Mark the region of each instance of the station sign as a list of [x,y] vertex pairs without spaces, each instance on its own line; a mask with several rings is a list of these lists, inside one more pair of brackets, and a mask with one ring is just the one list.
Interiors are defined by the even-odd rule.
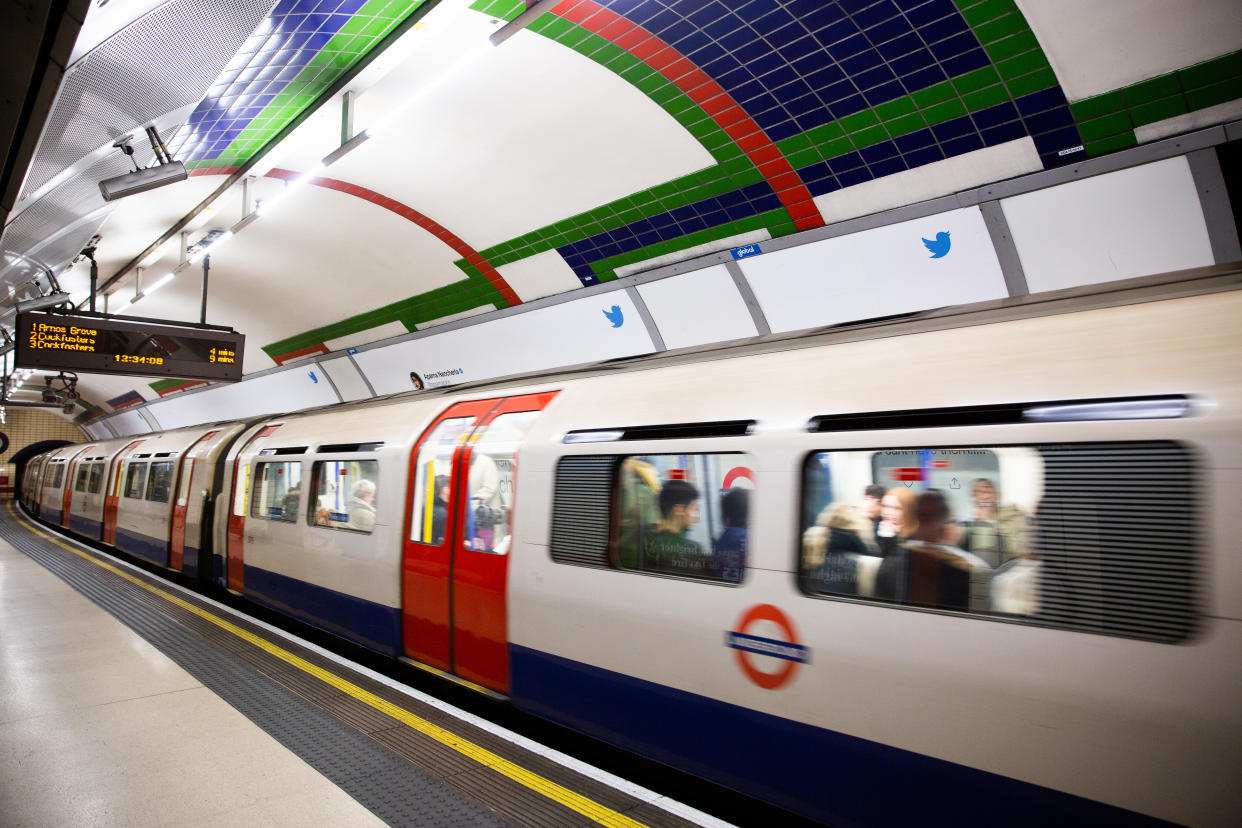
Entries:
[[150,376],[232,382],[241,380],[245,336],[234,331],[186,328],[142,322],[53,313],[30,312],[18,314],[16,324],[16,367],[42,370]]

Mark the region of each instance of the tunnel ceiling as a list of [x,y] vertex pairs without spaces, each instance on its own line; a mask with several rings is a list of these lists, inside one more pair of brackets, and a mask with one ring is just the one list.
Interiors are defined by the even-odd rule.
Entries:
[[[98,234],[97,261],[109,308],[137,316],[198,321],[202,267],[182,262],[182,223],[192,245],[212,230],[234,230],[211,251],[207,322],[234,326],[247,336],[246,373],[596,284],[672,261],[774,237],[1123,149],[1144,141],[1242,116],[1242,5],[1224,0],[1160,2],[1041,0],[563,0],[496,47],[488,39],[527,8],[514,0],[223,0],[115,1],[92,6],[3,235],[4,324],[11,329],[14,302],[44,289],[49,270],[80,305],[88,298],[88,267],[77,253]],[[139,164],[154,162],[142,129],[156,124],[174,157],[191,171],[187,181],[104,204],[96,183],[130,169],[113,142],[131,135]],[[85,418],[188,387],[177,380],[84,376]]]

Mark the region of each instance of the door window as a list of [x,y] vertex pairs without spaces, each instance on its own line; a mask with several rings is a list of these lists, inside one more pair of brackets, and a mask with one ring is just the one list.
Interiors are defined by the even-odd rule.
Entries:
[[265,462],[256,464],[254,475],[255,482],[251,506],[250,517],[286,522],[296,522],[300,507],[301,461],[290,462]]
[[515,473],[515,458],[523,435],[541,412],[528,411],[502,414],[481,429],[481,435],[474,440],[468,478],[468,507],[463,532],[463,547],[478,551],[504,553],[508,549],[511,530],[510,521]]
[[452,458],[457,445],[468,437],[477,418],[471,416],[442,420],[421,444],[418,452],[411,524],[411,541],[439,545],[444,541],[450,506],[452,487]]
[[125,497],[135,499],[142,499],[144,494],[147,472],[149,463],[144,462],[139,463],[132,463],[129,467],[125,485]]

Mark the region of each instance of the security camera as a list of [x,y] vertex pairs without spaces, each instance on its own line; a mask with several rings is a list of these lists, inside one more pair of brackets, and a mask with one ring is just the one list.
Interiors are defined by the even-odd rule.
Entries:
[[69,402],[64,405],[62,409],[65,414],[71,414],[75,408],[75,404],[73,402]]

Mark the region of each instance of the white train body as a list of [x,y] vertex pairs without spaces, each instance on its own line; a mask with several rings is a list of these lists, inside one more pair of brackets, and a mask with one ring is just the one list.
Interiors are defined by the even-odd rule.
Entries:
[[[384,653],[409,658],[506,694],[520,707],[794,810],[834,824],[961,824],[1136,823],[1233,824],[1242,808],[1236,769],[1242,765],[1242,513],[1242,294],[1235,281],[1204,293],[1167,284],[1115,298],[1085,293],[1033,310],[998,304],[929,323],[896,323],[699,354],[665,355],[644,365],[405,397],[144,437],[108,481],[117,488],[133,463],[202,454],[168,481],[186,510],[185,537],[204,538],[191,573]],[[867,483],[943,490],[957,517],[964,518],[979,478],[991,480],[1022,529],[1003,562],[971,563],[969,605],[915,599],[915,554],[907,551],[906,599],[885,593],[892,556],[852,555],[847,587],[823,587],[826,569],[808,542],[833,501],[859,499]],[[662,510],[659,532],[682,532],[669,548],[697,549],[683,573],[649,563],[654,526],[642,523],[641,564],[626,563],[627,515],[656,508],[634,481],[660,472],[652,495],[694,487],[702,519],[674,530]],[[120,498],[117,546],[132,532],[171,546],[173,502]],[[729,512],[722,490],[749,489],[743,569],[719,568]],[[64,491],[48,483],[70,446],[27,472],[28,502],[53,521]],[[1017,605],[999,589],[1034,571],[1044,580]],[[113,456],[133,439],[87,448],[84,457]],[[945,597],[962,568],[945,567],[934,586]],[[944,530],[965,539],[976,524],[961,519]],[[173,569],[192,570],[174,556],[145,556]],[[1151,545],[1167,525],[1183,534]]]

